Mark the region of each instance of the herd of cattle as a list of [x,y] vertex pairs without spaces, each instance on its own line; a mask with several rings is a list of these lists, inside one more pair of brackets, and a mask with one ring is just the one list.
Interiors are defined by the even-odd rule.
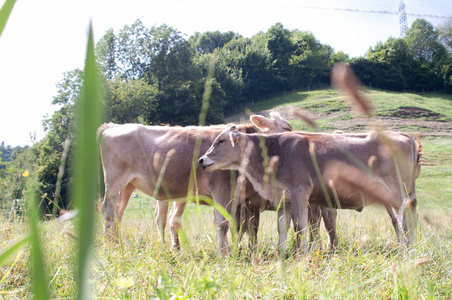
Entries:
[[[364,206],[377,202],[385,206],[401,244],[408,245],[415,242],[417,221],[415,183],[420,171],[421,145],[404,133],[374,131],[360,134],[294,132],[290,124],[277,113],[272,113],[269,118],[256,115],[251,116],[251,124],[196,127],[145,126],[137,124],[104,124],[98,130],[105,184],[105,193],[102,210],[106,224],[106,233],[113,239],[118,239],[118,227],[133,190],[138,189],[158,200],[155,215],[162,241],[166,225],[168,210],[168,200],[174,200],[169,219],[172,243],[173,248],[180,248],[178,232],[181,226],[181,217],[187,203],[194,199],[211,199],[231,214],[237,223],[240,235],[246,231],[250,238],[250,247],[256,247],[259,215],[262,210],[277,210],[280,254],[284,255],[288,228],[291,222],[296,236],[296,248],[301,254],[307,250],[309,233],[312,242],[318,240],[320,223],[322,216],[328,236],[330,250],[337,245],[336,226],[336,209],[349,209],[362,210]],[[215,220],[220,248],[223,254],[227,254],[229,250],[227,235],[231,224],[220,211],[215,210]]]

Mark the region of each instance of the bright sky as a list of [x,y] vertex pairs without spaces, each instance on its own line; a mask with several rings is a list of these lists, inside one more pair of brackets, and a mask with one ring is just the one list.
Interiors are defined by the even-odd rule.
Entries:
[[[125,25],[133,23],[136,19],[141,18],[147,27],[166,24],[185,34],[187,38],[195,32],[218,31],[233,31],[249,38],[260,31],[265,32],[273,25],[280,21],[286,29],[298,29],[302,31],[311,31],[321,43],[330,45],[337,51],[342,51],[353,57],[363,56],[369,47],[374,46],[379,41],[385,41],[390,37],[399,37],[399,16],[392,14],[354,12],[332,9],[346,9],[397,12],[400,0],[318,0],[314,1],[300,0],[232,0],[226,1],[204,0],[131,0],[127,1],[109,0],[17,0],[16,4],[0,40],[0,142],[13,146],[30,144],[30,134],[35,134],[38,140],[44,137],[42,122],[46,114],[51,115],[58,107],[50,105],[57,91],[56,85],[63,77],[63,73],[83,66],[86,49],[87,31],[90,20],[92,20],[96,43],[109,28],[113,28],[116,32]],[[407,14],[427,14],[452,17],[452,0],[405,0]],[[423,17],[436,26],[447,19]],[[408,15],[408,27],[418,17]],[[5,0],[0,0],[2,6]]]

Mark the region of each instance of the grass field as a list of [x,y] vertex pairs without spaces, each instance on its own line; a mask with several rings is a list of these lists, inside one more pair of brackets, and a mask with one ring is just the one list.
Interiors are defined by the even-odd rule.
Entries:
[[[335,252],[313,251],[301,258],[290,257],[282,262],[277,256],[276,212],[264,212],[261,223],[258,248],[255,253],[234,253],[223,259],[217,248],[212,207],[189,204],[183,218],[182,251],[171,251],[168,233],[164,245],[160,241],[154,220],[156,201],[141,193],[131,199],[125,213],[121,227],[122,241],[120,245],[112,245],[104,239],[102,215],[96,214],[94,250],[90,259],[93,266],[89,282],[92,298],[104,299],[374,299],[452,299],[452,138],[447,131],[447,125],[452,126],[452,97],[435,94],[423,96],[370,90],[368,95],[376,109],[376,115],[388,127],[413,132],[419,129],[406,124],[416,123],[423,128],[424,163],[417,183],[418,204],[420,219],[418,242],[409,252],[399,246],[387,213],[378,206],[367,207],[362,213],[346,210],[339,211],[338,224],[339,247]],[[51,221],[43,224],[43,250],[49,282],[48,287],[51,297],[61,299],[72,298],[75,288],[77,229],[71,221],[62,223]],[[365,120],[355,118],[341,96],[331,89],[298,93],[256,104],[251,110],[257,112],[277,108],[283,112],[287,105],[309,109],[324,131],[336,129],[338,123],[353,132],[359,124],[362,131],[367,129]],[[33,298],[28,260],[31,251],[27,248],[18,252],[0,268],[0,298],[12,299]],[[27,221],[19,218],[11,223],[4,218],[0,222],[1,251],[28,231]],[[404,119],[392,117],[400,107],[418,107],[442,115],[432,122],[425,116]],[[297,130],[306,130],[300,121],[291,120]],[[322,243],[326,245],[326,235],[322,228]],[[445,127],[435,127],[444,123]]]

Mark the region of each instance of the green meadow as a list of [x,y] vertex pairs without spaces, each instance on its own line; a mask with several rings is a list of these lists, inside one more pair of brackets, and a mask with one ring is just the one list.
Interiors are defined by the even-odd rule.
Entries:
[[[389,129],[405,131],[414,134],[420,132],[424,150],[421,174],[416,182],[417,186],[419,220],[418,243],[407,251],[397,243],[394,231],[386,211],[376,205],[365,208],[363,212],[344,210],[338,212],[339,247],[335,252],[324,251],[327,241],[325,230],[321,231],[323,249],[312,251],[302,257],[289,256],[285,261],[278,257],[276,212],[263,212],[256,252],[239,251],[222,258],[217,246],[212,207],[189,204],[182,220],[182,250],[176,251],[171,249],[169,232],[167,228],[164,244],[160,240],[154,218],[156,201],[138,191],[129,202],[121,226],[121,241],[119,245],[112,244],[104,236],[102,215],[96,212],[94,216],[92,252],[86,257],[90,270],[85,280],[86,294],[99,299],[369,299],[450,299],[452,295],[452,183],[452,139],[447,126],[452,124],[452,97],[439,94],[420,95],[372,90],[366,91],[367,98],[371,100],[375,110],[373,120],[358,118],[343,97],[331,88],[316,91],[298,92],[256,104],[249,109],[256,113],[276,109],[283,114],[288,106],[296,106],[308,110],[317,122],[319,131],[343,130],[349,132],[372,130],[371,124],[379,123]],[[79,244],[85,237],[76,218],[65,222],[47,221],[39,225],[45,282],[50,298],[60,299],[71,298],[78,293],[81,284],[78,280]],[[33,272],[28,263],[34,248],[25,245],[3,262],[0,275],[0,297],[7,299],[33,298],[36,293],[32,283]],[[0,223],[1,248],[3,252],[29,232],[28,218],[17,218],[10,222],[5,211]],[[421,108],[424,114],[396,117],[397,111],[407,107]],[[301,121],[289,119],[297,130],[308,129]],[[245,245],[247,238],[246,234],[241,246]]]

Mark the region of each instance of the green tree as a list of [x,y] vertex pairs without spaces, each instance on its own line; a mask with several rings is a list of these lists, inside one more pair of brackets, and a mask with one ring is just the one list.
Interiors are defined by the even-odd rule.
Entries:
[[[0,145],[0,207],[3,208],[13,200],[22,198],[23,182],[24,181],[20,181],[20,175],[25,171],[24,164],[17,166],[14,165],[14,160],[18,157],[23,156],[22,152],[28,151],[29,146],[24,148],[19,146],[15,147],[11,147],[10,145],[5,146],[4,141]],[[19,160],[15,163],[18,164]]]
[[[195,81],[179,82],[173,86],[168,87],[165,93],[160,93],[158,96],[158,104],[159,118],[158,122],[173,125],[194,125],[198,124],[198,119],[202,104],[202,96],[204,92],[205,79],[203,78],[196,82]],[[212,88],[212,92],[209,104],[209,109],[206,118],[206,124],[217,124],[223,122],[223,113],[221,101],[224,96],[224,94],[219,85],[215,81],[211,82]]]
[[438,34],[435,30],[432,24],[427,21],[423,19],[416,19],[412,25],[406,33],[406,41],[412,52],[414,57],[422,63],[428,62],[430,63],[434,63],[441,59],[442,54],[440,44],[438,40]]
[[220,49],[224,47],[228,43],[234,39],[242,38],[240,35],[231,31],[223,33],[218,31],[209,32],[201,33],[197,32],[192,36],[191,36],[189,40],[190,44],[194,47],[197,52],[201,54],[209,54],[213,53],[216,49]]
[[[437,42],[431,42],[428,48],[420,42],[423,38],[431,41],[435,35],[431,32],[432,27],[423,20],[419,20],[413,26],[412,30],[408,37],[404,39],[389,38],[385,43],[379,42],[367,52],[365,59],[356,59],[352,60],[351,64],[360,78],[367,84],[371,84],[375,87],[394,90],[401,90],[424,91],[443,88],[445,85],[443,77],[447,77],[447,70],[443,66],[448,64],[448,57],[444,48]],[[423,34],[419,34],[423,32],[429,32],[427,39]]]
[[114,33],[113,29],[109,29],[99,41],[96,46],[96,51],[97,61],[99,64],[99,69],[104,75],[108,79],[113,79],[120,70],[116,63],[117,59],[117,38]]
[[155,122],[156,110],[156,96],[158,92],[154,86],[148,84],[142,79],[131,80],[127,81],[119,77],[118,77],[107,82],[105,102],[105,110],[106,118],[108,121],[121,124],[126,123],[134,123],[151,124]]
[[243,97],[248,101],[255,100],[276,94],[280,88],[279,83],[280,81],[276,74],[271,51],[255,40],[252,39],[250,44],[246,45],[239,64],[241,68],[242,72],[244,86],[243,87]]
[[417,65],[415,63],[414,58],[409,48],[405,39],[400,39],[390,38],[384,43],[379,42],[374,48],[368,50],[367,57],[374,65],[373,75],[371,81],[377,83],[384,88],[394,90],[401,90],[409,88],[410,78]]
[[295,49],[289,61],[289,66],[290,72],[287,79],[290,89],[309,86],[319,82],[328,83],[329,79],[329,74],[331,66],[330,62],[334,51],[330,46],[321,44],[314,36],[311,32],[302,32],[298,30],[291,31],[291,39]]
[[62,160],[62,156],[66,139],[73,140],[74,134],[74,109],[81,95],[83,73],[79,68],[75,70],[65,73],[62,80],[57,85],[57,93],[53,100],[52,104],[57,105],[61,107],[51,115],[44,120],[43,123],[46,134],[45,138],[36,145],[37,151],[37,162],[39,166],[37,177],[40,191],[46,194],[44,203],[46,204],[45,208],[49,214],[53,211],[53,203],[57,204],[59,208],[65,208],[70,205],[68,196],[71,177],[72,147],[70,148],[66,163],[66,168],[61,181],[61,190],[58,199],[55,199],[55,194],[58,178],[58,174]]
[[[199,87],[204,87],[206,73],[195,64],[195,42],[200,47],[207,47],[209,43],[220,43],[219,37],[223,37],[225,42],[232,38],[232,34],[211,33],[192,39],[192,43],[187,42],[178,30],[166,25],[156,27],[146,28],[140,19],[130,25],[124,26],[117,36],[110,30],[103,36],[96,47],[96,51],[100,65],[106,79],[106,104],[107,118],[112,121],[120,123],[129,122],[137,122],[149,124],[168,123],[174,125],[198,124],[192,116],[199,115],[199,111],[194,113],[195,107],[199,110],[203,92]],[[217,90],[221,95],[221,87],[217,86]],[[222,112],[221,100],[219,108]],[[212,117],[208,120],[217,119]]]
[[[136,79],[143,78],[154,54],[152,37],[148,29],[144,25],[140,19],[130,25],[126,25],[120,30],[118,35],[112,40],[111,31],[107,31],[107,37],[101,39],[101,44],[96,45],[96,48],[99,58],[102,53],[111,55],[107,50],[114,50],[115,70],[120,73],[123,78],[128,79]],[[114,47],[109,45],[109,43],[103,42],[105,40],[116,43]],[[108,57],[101,59],[108,62]],[[108,47],[108,49],[101,49],[103,48]]]
[[437,26],[436,31],[438,32],[439,36],[439,40],[442,45],[448,50],[449,54],[452,54],[452,19],[450,19],[445,22],[444,23]]
[[349,55],[341,51],[337,52],[333,52],[331,55],[330,61],[329,63],[331,67],[336,63],[346,63],[346,64],[350,63],[351,59],[350,59]]
[[288,86],[287,81],[290,75],[289,65],[289,61],[295,49],[291,39],[291,34],[289,30],[284,28],[281,23],[277,23],[269,28],[266,34],[268,49],[271,53],[275,71],[281,83],[281,86],[274,85],[275,91],[285,90]]
[[190,79],[199,76],[199,73],[195,74],[197,70],[193,69],[192,59],[194,53],[182,36],[180,32],[171,27],[164,25],[157,27],[152,27],[149,34],[152,36],[151,45],[153,51],[150,58],[151,62],[146,70],[148,82],[153,83],[151,79],[156,78],[159,92],[165,90],[167,84],[172,84],[174,81]]
[[[0,201],[2,208],[5,206],[9,207],[12,203],[12,201],[18,199],[21,201],[24,199],[25,179],[23,174],[27,171],[34,177],[36,176],[36,170],[40,170],[37,163],[38,151],[36,144],[31,147],[28,146],[24,147],[15,147],[11,155],[11,160],[4,163],[5,168],[0,171]],[[21,205],[24,207],[25,204],[22,201]]]
[[[243,93],[244,83],[242,73],[242,69],[240,66],[239,62],[241,55],[239,49],[242,49],[242,46],[237,46],[238,40],[233,40],[222,48],[218,48],[211,54],[204,54],[196,58],[195,63],[202,71],[205,76],[207,76],[211,61],[215,61],[215,79],[224,94],[221,104],[224,109],[224,113],[230,113],[236,110],[244,98]],[[246,39],[240,38],[239,40],[244,43],[248,43]]]

